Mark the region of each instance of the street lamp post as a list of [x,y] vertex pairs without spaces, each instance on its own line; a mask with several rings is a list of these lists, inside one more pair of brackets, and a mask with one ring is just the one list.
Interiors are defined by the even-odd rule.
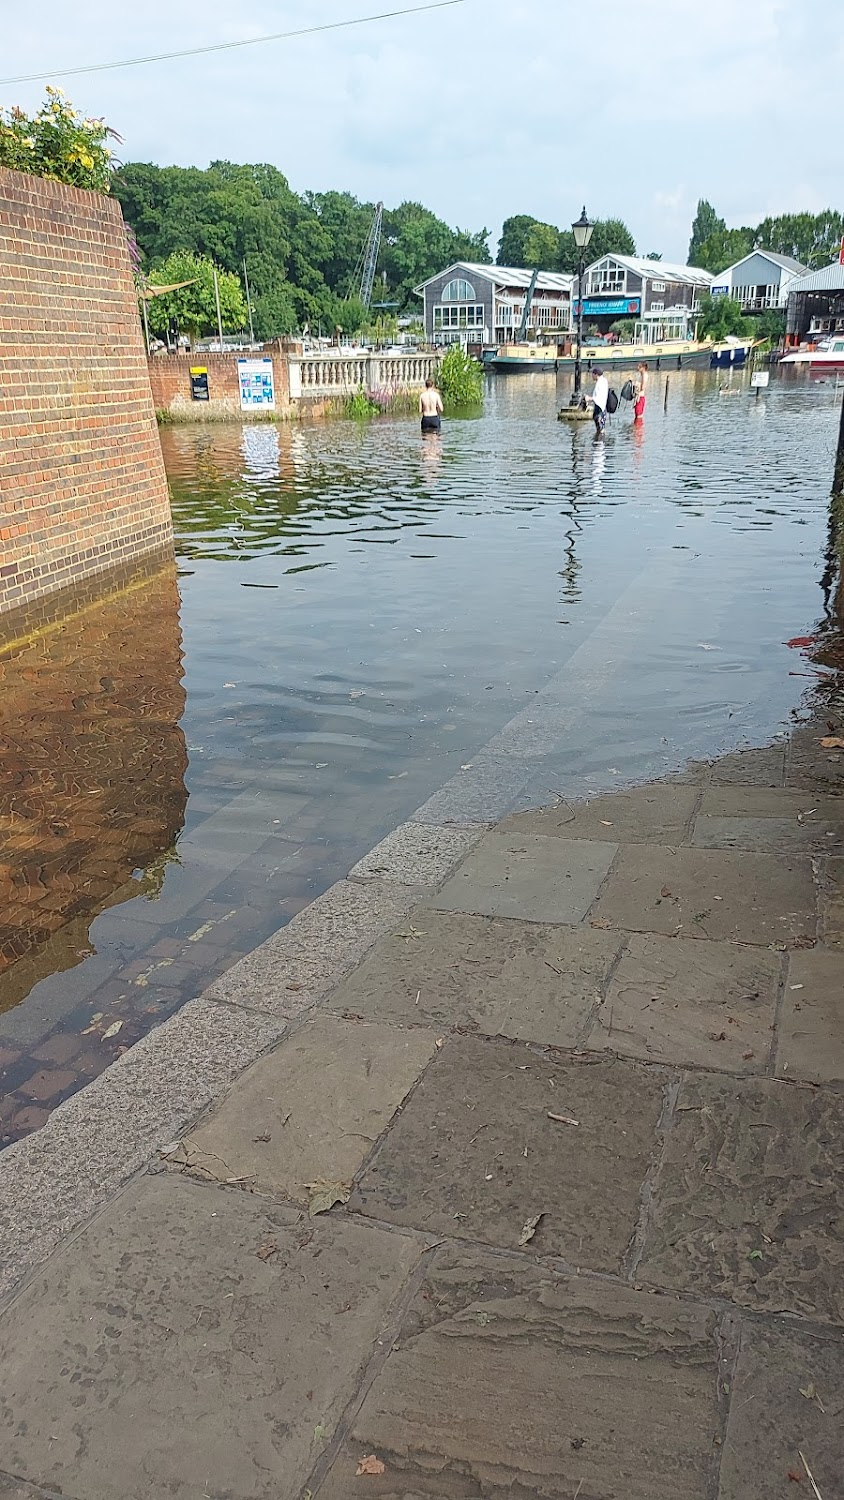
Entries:
[[577,332],[577,351],[575,365],[574,386],[571,398],[571,406],[577,405],[580,399],[581,389],[581,354],[583,334],[583,319],[585,256],[595,225],[588,219],[584,205],[580,219],[571,226],[579,256],[578,265],[578,309]]

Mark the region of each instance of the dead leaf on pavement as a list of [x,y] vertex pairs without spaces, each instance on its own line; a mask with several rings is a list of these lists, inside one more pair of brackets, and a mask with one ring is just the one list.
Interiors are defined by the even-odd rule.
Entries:
[[113,1039],[121,1030],[123,1026],[123,1021],[119,1020],[110,1025],[103,1033],[103,1040]]
[[549,1112],[546,1118],[556,1123],[562,1123],[571,1126],[578,1127],[580,1124],[579,1120],[570,1115],[553,1113]]
[[279,1253],[279,1246],[275,1240],[264,1243],[255,1252],[257,1257],[263,1262],[267,1262],[275,1255]]
[[358,1465],[356,1473],[357,1477],[366,1476],[379,1476],[385,1474],[385,1464],[378,1459],[376,1455],[371,1455],[362,1459]]
[[829,736],[821,739],[820,743],[823,748],[830,749],[844,749],[844,738],[837,736]]
[[519,1246],[525,1246],[533,1240],[539,1225],[545,1214],[541,1213],[526,1222],[519,1237]]
[[310,1195],[309,1204],[309,1217],[314,1217],[328,1212],[337,1204],[345,1204],[349,1201],[351,1194],[350,1184],[334,1182],[317,1181],[305,1185]]
[[593,928],[606,929],[612,929],[612,923],[606,919],[602,918],[596,918],[591,920],[590,924]]

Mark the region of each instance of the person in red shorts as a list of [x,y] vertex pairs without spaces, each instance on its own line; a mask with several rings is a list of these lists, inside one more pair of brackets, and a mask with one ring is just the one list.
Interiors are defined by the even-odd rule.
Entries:
[[643,420],[646,404],[646,391],[648,376],[648,364],[643,362],[638,364],[636,377],[634,383],[635,392],[634,397],[634,420]]

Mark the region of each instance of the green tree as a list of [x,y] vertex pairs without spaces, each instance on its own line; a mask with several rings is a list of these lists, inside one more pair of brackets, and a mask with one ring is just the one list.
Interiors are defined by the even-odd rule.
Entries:
[[751,324],[754,335],[759,339],[766,340],[775,346],[783,339],[786,331],[786,313],[775,309],[767,309],[760,314],[752,316]]
[[706,200],[700,198],[692,225],[691,236],[688,253],[688,264],[692,266],[700,265],[699,256],[700,250],[705,241],[717,232],[726,230],[726,222],[718,216],[712,205]]
[[844,229],[844,220],[840,213],[828,209],[819,214],[797,213],[766,219],[757,227],[755,243],[758,247],[790,256],[810,268],[819,268],[837,258]]
[[658,262],[662,260],[662,252],[651,251],[646,254],[645,259]]
[[526,257],[526,246],[528,235],[541,222],[529,215],[516,215],[505,220],[502,227],[502,234],[498,245],[497,264],[516,267],[527,267],[529,263]]
[[86,118],[67,101],[61,89],[48,86],[44,103],[35,115],[30,117],[17,107],[0,111],[0,166],[86,189],[107,193],[111,190],[114,159],[108,141],[120,139],[102,120]]
[[538,222],[531,227],[525,239],[524,248],[525,265],[533,269],[554,270],[558,263],[560,234],[558,229],[551,225]]
[[[586,251],[586,265],[590,264],[611,253],[635,256],[636,252],[635,240],[626,224],[619,218],[595,221],[591,239]],[[579,253],[571,229],[560,233],[557,269],[575,275],[579,262]]]
[[713,232],[699,248],[696,265],[716,274],[733,265],[751,252],[754,247],[754,231],[748,228],[734,229],[723,229]]
[[731,335],[739,336],[746,335],[752,326],[743,314],[740,304],[732,298],[726,297],[713,298],[706,293],[701,299],[701,308],[698,320],[698,333],[700,338],[711,337],[716,343]]
[[[148,306],[149,323],[153,333],[164,334],[171,317],[175,317],[181,329],[196,337],[217,330],[217,314],[214,281],[214,265],[210,258],[183,251],[175,251],[151,269],[147,278],[150,286],[174,285],[184,281],[192,283],[178,290],[150,300]],[[218,278],[221,316],[224,332],[244,329],[248,316],[247,307],[240,281],[231,273],[218,269]]]

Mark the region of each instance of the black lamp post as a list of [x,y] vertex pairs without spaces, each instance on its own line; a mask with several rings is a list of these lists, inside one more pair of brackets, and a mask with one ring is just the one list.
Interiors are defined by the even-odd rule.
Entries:
[[584,205],[580,219],[571,226],[579,256],[578,265],[578,309],[577,332],[577,352],[575,364],[574,386],[570,405],[576,405],[580,399],[581,387],[581,353],[583,337],[583,321],[585,252],[590,242],[595,225],[588,219]]

